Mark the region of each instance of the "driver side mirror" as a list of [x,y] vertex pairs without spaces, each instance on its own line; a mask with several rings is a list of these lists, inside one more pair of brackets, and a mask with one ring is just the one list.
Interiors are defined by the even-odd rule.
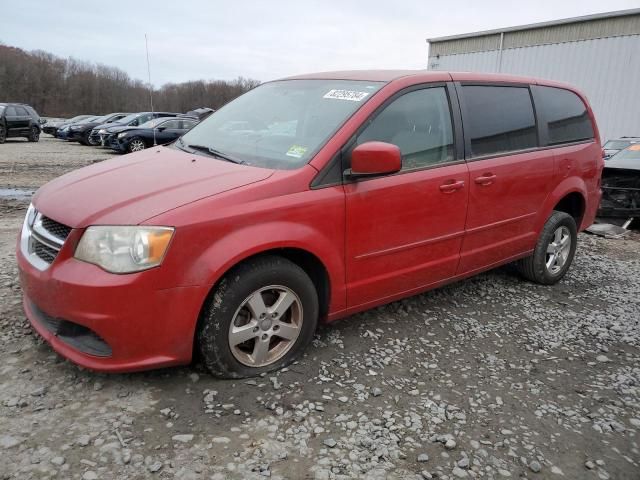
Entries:
[[351,168],[347,175],[354,177],[361,177],[378,176],[396,173],[400,170],[402,165],[401,152],[398,146],[389,143],[376,141],[372,141],[361,144],[352,151],[351,158]]

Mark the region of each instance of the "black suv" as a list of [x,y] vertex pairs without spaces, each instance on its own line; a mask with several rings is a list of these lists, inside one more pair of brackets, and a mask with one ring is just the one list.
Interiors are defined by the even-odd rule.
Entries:
[[25,137],[31,142],[38,142],[41,130],[41,124],[44,123],[36,111],[30,105],[15,103],[0,103],[0,144],[4,143],[6,139],[10,137]]

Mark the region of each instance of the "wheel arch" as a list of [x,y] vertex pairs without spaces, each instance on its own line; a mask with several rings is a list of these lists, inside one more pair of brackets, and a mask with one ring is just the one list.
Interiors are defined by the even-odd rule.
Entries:
[[579,231],[583,229],[582,226],[587,208],[587,189],[584,181],[578,177],[569,177],[557,185],[556,187],[546,199],[544,206],[539,212],[535,230],[539,233],[554,210],[562,211],[571,215],[576,221],[576,225]]
[[564,212],[572,216],[576,223],[577,228],[580,229],[584,216],[586,208],[586,200],[582,193],[577,191],[573,191],[568,193],[557,202],[552,210]]
[[224,271],[220,273],[215,281],[211,286],[201,305],[193,334],[192,345],[192,355],[194,359],[197,354],[197,333],[203,319],[207,306],[212,299],[218,286],[227,275],[240,266],[267,256],[279,256],[288,260],[302,268],[312,280],[318,296],[320,321],[328,315],[331,297],[331,279],[326,266],[317,255],[304,248],[288,246],[282,247],[268,248],[248,255],[239,259],[235,259],[233,263],[227,266]]

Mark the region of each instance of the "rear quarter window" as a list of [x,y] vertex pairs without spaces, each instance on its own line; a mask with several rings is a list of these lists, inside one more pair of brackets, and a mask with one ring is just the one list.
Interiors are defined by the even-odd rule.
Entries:
[[547,128],[549,145],[556,145],[594,139],[593,126],[585,104],[580,97],[573,92],[560,88],[541,86],[536,86],[535,91],[536,105],[540,112],[543,122],[543,126]]
[[462,87],[464,111],[464,127],[465,133],[470,143],[470,153],[466,156],[477,157],[500,154],[533,148],[538,146],[536,123],[530,92],[527,86],[520,87],[485,85],[466,85]]

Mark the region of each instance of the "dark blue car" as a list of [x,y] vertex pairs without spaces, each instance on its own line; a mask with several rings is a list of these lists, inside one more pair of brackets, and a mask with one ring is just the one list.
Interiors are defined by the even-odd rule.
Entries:
[[98,125],[93,128],[89,137],[89,143],[92,145],[98,145],[107,146],[105,140],[107,133],[110,128],[123,127],[129,126],[134,127],[141,125],[153,119],[164,117],[174,117],[180,114],[177,113],[167,112],[139,112],[130,114],[122,118],[115,122]]

